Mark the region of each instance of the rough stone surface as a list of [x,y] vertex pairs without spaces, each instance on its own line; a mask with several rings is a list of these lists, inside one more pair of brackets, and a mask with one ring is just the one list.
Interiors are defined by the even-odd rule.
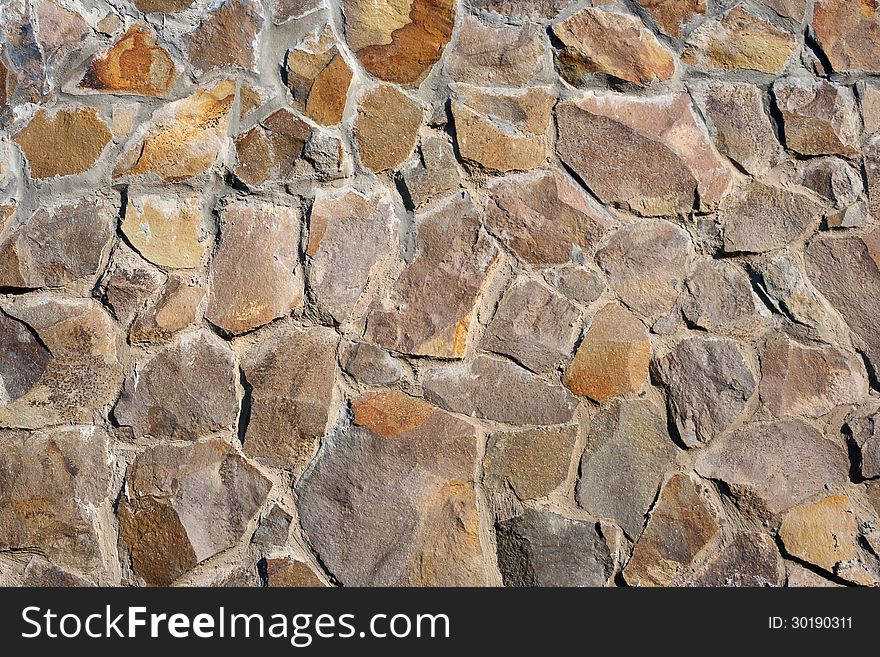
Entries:
[[324,587],[323,583],[306,563],[285,557],[274,559],[266,559],[265,574],[267,586],[271,587],[304,588]]
[[389,385],[397,382],[403,377],[404,369],[400,362],[391,356],[388,352],[368,343],[359,342],[346,347],[342,353],[341,360],[341,365],[344,370],[360,382],[370,385]]
[[845,72],[862,70],[875,73],[880,72],[880,54],[877,50],[876,45],[880,36],[880,17],[875,6],[868,0],[849,2],[845,0],[817,0],[814,7],[812,25],[818,43],[834,71]]
[[734,334],[751,330],[761,326],[760,303],[753,291],[749,277],[741,268],[729,262],[721,261],[701,261],[686,282],[686,295],[682,303],[682,311],[689,322],[698,327],[712,332]]
[[471,84],[493,84],[517,86],[528,82],[541,70],[544,45],[537,29],[532,24],[518,27],[494,27],[486,25],[474,17],[469,17],[461,24],[455,45],[445,62],[446,71],[454,80]]
[[547,496],[562,484],[567,477],[577,436],[577,426],[572,425],[563,427],[554,427],[508,432],[498,432],[490,435],[483,464],[488,488],[498,491],[510,489],[521,501],[534,500]]
[[837,155],[852,156],[858,153],[861,124],[854,96],[850,89],[830,83],[792,78],[778,81],[773,86],[774,97],[783,118],[786,146],[804,155]]
[[198,267],[207,252],[209,244],[203,214],[203,206],[200,197],[190,197],[178,200],[155,194],[129,195],[124,219],[119,226],[131,245],[145,258],[158,265],[171,268],[190,269]]
[[146,343],[163,341],[194,323],[197,317],[199,307],[206,294],[202,287],[188,284],[180,278],[175,277],[170,279],[160,293],[155,305],[144,309],[135,320],[129,336],[132,343]]
[[342,120],[347,98],[348,90],[354,74],[339,51],[333,32],[328,26],[320,35],[314,34],[307,38],[295,48],[288,51],[285,63],[286,83],[291,92],[295,107],[321,125],[334,125]]
[[860,470],[863,477],[870,479],[880,477],[880,422],[878,422],[878,416],[876,413],[866,417],[854,419],[848,423],[848,427],[860,451]]
[[849,499],[843,495],[833,495],[813,504],[796,507],[786,512],[782,518],[779,534],[786,552],[799,559],[813,564],[833,573],[835,568],[841,562],[855,560],[859,554],[857,545],[858,521]]
[[13,136],[27,161],[30,174],[33,178],[40,179],[68,176],[83,173],[94,165],[111,139],[111,133],[106,123],[93,108],[64,108],[51,112],[40,109],[23,129]]
[[682,27],[696,16],[705,14],[707,9],[706,0],[640,0],[639,4],[647,10],[660,29],[665,33],[674,37],[682,37]]
[[382,85],[368,92],[360,99],[354,133],[356,143],[365,166],[378,172],[396,169],[409,158],[416,144],[419,129],[423,120],[423,109],[408,96],[391,85]]
[[784,575],[784,571],[779,553],[772,539],[766,535],[750,532],[744,532],[738,534],[727,547],[709,559],[686,578],[685,585],[696,587],[756,587],[781,586]]
[[267,183],[290,180],[296,177],[307,147],[314,135],[308,124],[287,109],[282,108],[272,113],[258,124],[237,138],[235,144],[238,162],[234,169],[235,175],[247,185],[251,187],[259,187]]
[[461,177],[451,144],[444,138],[433,135],[422,140],[417,156],[401,169],[401,179],[406,191],[407,200],[411,207],[418,209],[433,200],[450,194],[459,189],[461,185]]
[[183,40],[189,59],[196,71],[203,73],[227,67],[253,68],[257,58],[257,52],[254,44],[264,22],[259,4],[252,0],[225,0],[213,6],[210,12],[203,16],[198,27],[184,36]]

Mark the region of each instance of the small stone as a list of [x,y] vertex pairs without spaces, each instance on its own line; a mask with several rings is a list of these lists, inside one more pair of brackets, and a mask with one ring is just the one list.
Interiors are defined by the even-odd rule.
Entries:
[[760,302],[753,291],[749,277],[740,267],[728,261],[720,260],[703,260],[695,267],[693,272],[686,282],[686,293],[682,303],[682,310],[689,323],[711,332],[737,334],[759,328],[762,324],[762,319],[759,309]]
[[130,334],[131,343],[153,343],[168,340],[175,334],[195,323],[198,309],[205,297],[205,290],[201,287],[189,284],[177,277],[172,277],[162,291],[155,305],[141,312],[133,324]]
[[267,586],[272,587],[297,588],[304,588],[325,587],[324,583],[319,579],[308,565],[303,562],[292,559],[288,557],[265,560],[265,574]]
[[510,176],[493,182],[488,186],[490,197],[486,217],[487,228],[525,261],[536,266],[548,266],[570,262],[576,249],[588,253],[612,227],[612,218],[579,188],[560,174],[541,173],[533,176]]
[[570,519],[548,510],[529,509],[519,516],[498,524],[496,529],[498,561],[505,587],[587,587],[608,586],[614,572],[614,557],[602,534],[599,523]]
[[862,477],[869,479],[880,477],[880,422],[878,422],[878,413],[873,415],[852,421],[848,425],[853,436],[860,450],[860,469]]
[[717,554],[712,556],[685,579],[684,585],[694,587],[777,587],[782,585],[784,571],[783,562],[772,539],[766,535],[750,532],[738,533],[730,544]]
[[471,362],[427,369],[423,374],[423,385],[426,398],[454,412],[516,425],[555,425],[570,422],[578,401],[562,386],[549,384],[527,371],[507,361],[498,360],[485,356],[478,356]]
[[144,307],[150,298],[161,289],[168,279],[166,274],[137,255],[133,250],[122,245],[113,252],[113,257],[106,273],[101,282],[104,302],[119,322],[127,326]]
[[863,150],[863,164],[867,180],[867,189],[869,200],[869,209],[871,214],[875,219],[880,217],[880,134],[866,144]]
[[107,201],[99,198],[49,209],[40,208],[22,225],[10,233],[0,246],[0,287],[20,288],[60,287],[83,278],[96,276],[113,235],[117,209]]
[[113,136],[119,139],[128,136],[134,130],[140,107],[137,103],[121,103],[113,106],[111,113],[111,129]]
[[756,380],[737,343],[731,339],[710,337],[689,337],[679,342],[664,356],[652,364],[654,374],[668,390],[669,411],[682,441],[689,447],[697,447],[729,429],[741,416],[756,387]]
[[845,209],[857,202],[864,191],[864,186],[860,174],[851,166],[839,158],[830,157],[826,158],[811,159],[803,170],[803,185],[834,203],[835,207],[839,209]]
[[167,97],[178,77],[176,67],[168,51],[157,44],[154,35],[145,27],[136,23],[122,35],[112,47],[91,61],[82,78],[77,85],[77,89],[124,95],[138,95],[161,98]]
[[416,211],[430,201],[451,194],[461,187],[461,177],[451,145],[445,138],[437,136],[423,138],[416,158],[401,169],[401,178],[406,191],[408,205]]
[[535,25],[527,24],[519,27],[507,26],[498,27],[488,26],[475,17],[469,15],[460,25],[456,43],[445,61],[445,71],[453,80],[478,85],[505,85],[518,86],[527,84],[543,67],[544,44]]
[[856,83],[855,87],[857,94],[862,116],[865,136],[869,137],[880,131],[880,84],[874,81],[868,80],[863,80]]
[[211,85],[200,88],[191,96],[162,106],[154,112],[151,124],[141,138],[134,139],[134,145],[126,150],[113,171],[114,178],[129,175],[153,173],[164,182],[180,181],[202,174],[214,165],[226,141],[229,115],[235,96],[235,84],[229,80],[222,80]]
[[274,25],[281,25],[293,19],[301,18],[322,7],[322,0],[270,0],[269,3],[271,10]]
[[252,544],[268,547],[285,545],[288,540],[291,525],[293,521],[293,517],[278,505],[273,505],[267,515],[261,520],[259,525],[252,538]]
[[255,126],[237,138],[235,144],[238,161],[234,169],[235,175],[250,187],[259,187],[271,181],[285,181],[293,179],[298,173],[297,165],[305,153],[307,144],[313,135],[313,131],[307,123],[288,110],[281,108],[268,116]]
[[248,525],[263,504],[271,487],[271,482],[237,454],[230,444],[217,440],[183,446],[165,445],[151,448],[137,456],[126,475],[125,495],[120,498],[118,510],[120,543],[128,555],[132,570],[149,586],[167,586],[199,563],[239,543]]
[[110,36],[121,30],[125,26],[118,14],[111,10],[109,10],[102,19],[97,22],[95,26],[98,31],[106,36]]
[[773,187],[754,181],[741,196],[728,198],[722,206],[719,217],[724,233],[724,250],[728,253],[760,253],[775,250],[786,246],[801,236],[821,218],[822,207],[805,195],[777,187]]
[[635,546],[630,560],[623,571],[623,577],[630,586],[668,586],[689,569],[700,552],[716,539],[721,530],[714,511],[704,498],[704,494],[688,476],[676,473],[663,486],[646,527]]
[[871,0],[862,0],[856,3],[849,0],[816,0],[814,8],[811,26],[817,42],[835,72],[861,72],[876,73],[880,72],[880,51],[876,48],[880,38],[880,14]]
[[220,211],[220,242],[211,264],[213,283],[205,316],[213,324],[233,334],[244,333],[285,315],[302,303],[303,285],[298,256],[299,214],[296,208],[276,205],[265,200],[233,201]]
[[366,167],[378,172],[398,169],[410,157],[418,139],[418,132],[423,120],[423,109],[407,95],[390,85],[382,85],[365,93],[360,100],[354,128],[354,136],[362,161]]
[[642,221],[630,225],[616,232],[597,253],[596,260],[607,275],[609,285],[629,308],[648,318],[652,322],[672,310],[681,292],[690,264],[694,256],[694,250],[689,234],[681,228],[665,221]]
[[264,339],[250,348],[242,357],[241,367],[248,390],[249,414],[243,440],[244,453],[276,467],[293,468],[304,466],[313,455],[317,442],[327,431],[336,372],[336,350],[338,339],[333,331],[323,328],[315,328],[305,331],[287,330],[271,339]]
[[178,440],[193,440],[232,428],[238,416],[238,404],[235,384],[237,371],[232,352],[223,341],[206,330],[182,336],[174,343],[163,348],[145,363],[139,365],[135,373],[127,379],[122,395],[114,410],[115,420],[122,426],[131,427],[135,437],[150,436],[154,438]]
[[87,587],[91,585],[87,580],[68,572],[37,557],[32,557],[28,562],[22,574],[22,578],[19,584],[22,587],[64,588]]
[[673,54],[661,44],[651,31],[635,16],[592,8],[584,8],[552,27],[553,33],[563,46],[558,55],[558,62],[563,78],[571,84],[576,86],[583,82],[585,77],[595,73],[602,73],[621,80],[641,85],[670,79],[675,74],[675,60]]
[[26,159],[31,177],[37,179],[60,177],[82,173],[93,167],[112,137],[107,125],[94,108],[77,107],[59,109],[51,112],[40,108],[27,125],[12,137],[21,149]]
[[52,358],[52,354],[31,332],[26,324],[0,311],[0,364],[0,404],[6,404],[21,397],[37,384]]
[[360,382],[369,385],[391,385],[402,379],[404,371],[402,365],[386,351],[368,343],[355,343],[345,347],[342,353],[340,362],[343,369]]
[[320,181],[334,181],[350,175],[350,161],[345,145],[339,137],[316,130],[312,133],[303,150],[303,155],[311,170],[306,170],[304,174]]
[[485,350],[508,356],[534,372],[540,373],[554,371],[561,362],[570,355],[576,339],[575,328],[579,319],[579,312],[569,301],[538,283],[528,279],[521,279],[514,284],[503,297],[485,334],[481,346]]
[[315,462],[297,484],[298,513],[307,539],[330,574],[344,586],[486,586],[488,575],[481,546],[474,482],[475,463],[477,456],[477,432],[471,425],[421,400],[396,391],[363,396],[353,403],[354,426],[339,429],[324,440]]
[[452,36],[456,10],[455,0],[342,0],[342,6],[346,28],[345,33],[349,45],[368,73],[380,79],[410,87],[417,87],[429,74],[442,55]]
[[121,229],[132,246],[149,261],[164,267],[187,269],[199,267],[208,249],[207,233],[203,215],[202,198],[194,196],[178,199],[171,198],[168,194],[130,194]]
[[487,279],[495,267],[498,255],[497,249],[481,229],[480,212],[469,195],[461,194],[415,219],[417,229],[415,255],[396,280],[387,299],[375,303],[367,318],[365,339],[383,348],[407,354],[448,358],[463,358],[475,305]]
[[577,425],[554,427],[494,433],[490,435],[483,464],[486,486],[491,490],[499,492],[511,489],[518,498],[523,501],[540,499],[547,496],[564,483],[568,476],[572,454],[577,438]]
[[565,372],[562,383],[575,394],[587,397],[601,403],[609,399],[637,392],[647,383],[650,354],[650,343],[647,329],[636,317],[615,302],[607,305],[596,314],[573,360]]
[[318,308],[332,317],[335,322],[342,323],[348,319],[365,293],[368,285],[380,272],[380,265],[397,242],[397,218],[388,191],[378,189],[366,197],[351,189],[342,195],[319,195],[312,206],[309,222],[309,240],[306,249],[308,260],[308,288]]
[[791,18],[798,22],[803,22],[806,16],[807,0],[760,0],[761,3],[769,7],[781,16]]
[[677,38],[682,37],[682,26],[686,24],[697,15],[706,15],[706,0],[639,0],[639,4],[647,10],[658,26],[664,33]]
[[132,3],[140,10],[145,13],[175,13],[180,12],[192,5],[194,0],[132,0]]
[[783,515],[779,533],[786,551],[794,557],[820,567],[829,572],[835,572],[835,567],[842,562],[853,560],[859,557],[859,550],[857,546],[858,520],[847,497],[842,495],[833,495],[813,504],[793,508]]
[[566,266],[558,269],[548,270],[543,274],[546,281],[557,289],[564,295],[575,302],[587,305],[597,300],[604,292],[606,288],[604,277],[596,271],[576,266]]
[[189,60],[198,74],[201,74],[227,67],[254,69],[257,59],[257,47],[258,37],[264,22],[261,13],[260,3],[253,0],[223,0],[219,3],[212,5],[211,10],[203,16],[198,27],[183,36],[183,43],[187,51]]
[[272,97],[263,89],[246,84],[241,84],[239,91],[239,99],[240,107],[239,116],[240,122],[246,117],[256,110],[263,106],[264,102]]
[[578,0],[469,0],[469,4],[473,7],[520,19],[552,19],[569,6],[573,4]]
[[773,92],[778,107],[782,115],[786,144],[788,148],[805,155],[834,155],[853,156],[858,154],[861,129],[861,123],[854,95],[850,89],[827,82],[808,79],[785,78],[774,83]]
[[783,512],[825,489],[826,485],[832,486],[848,480],[849,464],[846,452],[841,446],[825,438],[815,429],[801,420],[788,420],[774,422],[750,424],[714,441],[696,457],[695,470],[700,476],[723,481],[744,510],[755,512],[760,516],[772,516]]
[[335,36],[329,26],[320,35],[316,33],[308,37],[295,48],[287,52],[285,64],[286,83],[293,97],[293,106],[320,125],[328,126],[337,124],[342,120],[347,98],[348,90],[354,75],[342,56],[336,44]]
[[780,73],[798,46],[794,35],[747,11],[742,5],[737,5],[722,18],[707,20],[690,35],[682,57],[683,61],[696,67],[731,71],[741,69],[755,70],[765,73]]

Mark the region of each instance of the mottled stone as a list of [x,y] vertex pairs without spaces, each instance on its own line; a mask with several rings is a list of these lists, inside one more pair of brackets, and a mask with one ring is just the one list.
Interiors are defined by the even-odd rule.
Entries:
[[760,303],[753,291],[748,275],[738,266],[730,262],[722,260],[701,260],[686,282],[686,293],[682,302],[682,310],[689,323],[711,332],[736,334],[760,327],[762,323],[759,308]]
[[235,423],[238,415],[238,404],[235,384],[237,377],[237,370],[232,352],[224,342],[206,330],[184,335],[172,344],[162,348],[157,354],[138,367],[135,375],[131,375],[126,381],[122,396],[114,409],[114,418],[120,425],[130,427],[136,437],[147,436],[164,439],[191,440],[230,429]]
[[159,291],[167,281],[167,275],[146,261],[125,245],[120,245],[114,252],[106,273],[102,279],[100,285],[104,303],[120,323],[127,326],[145,306],[150,298]]
[[316,460],[297,485],[299,518],[311,546],[333,577],[345,586],[444,586],[487,585],[488,577],[478,531],[478,519],[474,486],[474,466],[477,455],[477,433],[471,425],[427,403],[395,391],[363,396],[353,403],[354,426],[337,431],[324,440]]
[[621,80],[642,85],[670,79],[675,74],[675,57],[639,19],[631,15],[591,8],[584,8],[552,27],[553,33],[563,46],[557,57],[558,65],[565,80],[574,86],[580,84],[586,76],[596,73],[602,73]]
[[111,48],[95,57],[89,64],[83,76],[77,85],[77,89],[124,95],[137,95],[162,98],[167,97],[178,76],[175,64],[167,50],[157,44],[155,38],[150,30],[139,24],[135,24],[118,39]]
[[451,144],[445,138],[433,135],[422,139],[417,156],[401,169],[400,176],[406,192],[408,205],[417,210],[432,200],[451,194],[461,187],[461,177]]
[[403,377],[404,369],[400,362],[384,350],[367,343],[356,343],[345,346],[341,354],[340,364],[347,373],[362,383],[370,385],[390,385],[396,383]]
[[799,565],[791,561],[786,561],[786,586],[793,588],[810,588],[825,587],[830,588],[843,586],[825,578],[809,569]]
[[874,0],[816,0],[813,11],[812,30],[819,45],[835,72],[855,72],[864,71],[874,73],[880,72],[880,51],[877,47],[880,36],[880,15]]
[[588,253],[612,226],[612,219],[579,188],[562,175],[547,172],[531,176],[510,176],[493,182],[488,186],[490,197],[486,217],[486,227],[525,261],[536,266],[548,266],[570,262],[577,249]]
[[741,416],[756,387],[755,377],[736,342],[725,338],[705,337],[689,337],[679,342],[664,356],[652,364],[654,374],[667,389],[669,411],[682,441],[689,447],[697,447],[729,429]]
[[145,13],[175,13],[183,11],[193,4],[194,0],[132,0],[132,3],[139,9]]
[[315,328],[304,331],[289,330],[256,343],[242,356],[241,367],[247,387],[248,414],[243,444],[244,453],[276,467],[294,468],[304,466],[313,454],[318,440],[325,434],[330,416],[334,382],[336,374],[336,350],[338,339],[333,331],[323,328]]
[[177,199],[165,194],[130,194],[124,217],[120,227],[131,245],[146,259],[158,265],[173,268],[189,269],[199,267],[208,249],[208,239],[203,214],[202,198],[195,196]]
[[48,111],[40,108],[26,126],[12,137],[21,149],[27,161],[28,169],[32,178],[41,179],[67,176],[82,173],[94,166],[112,136],[106,123],[93,108],[77,107]]
[[680,38],[682,34],[682,26],[686,24],[697,15],[705,15],[707,9],[706,0],[639,0],[639,4],[646,9],[661,30],[671,36]]
[[854,228],[866,226],[871,219],[868,204],[863,200],[855,203],[844,210],[831,213],[827,216],[827,225],[829,229],[842,228]]
[[278,505],[273,505],[268,513],[260,522],[252,538],[252,543],[266,547],[285,545],[288,540],[291,525],[293,521],[293,517]]
[[50,69],[59,64],[60,60],[81,46],[85,38],[90,34],[90,29],[83,16],[60,5],[50,0],[40,0],[34,3],[35,31],[36,40],[42,50],[44,60],[48,68],[47,73],[53,78],[57,72]]
[[832,202],[839,209],[844,209],[856,202],[864,191],[864,186],[860,173],[843,160],[835,157],[811,159],[803,169],[803,185]]
[[622,206],[636,213],[649,216],[687,213],[696,208],[710,210],[716,208],[730,186],[732,175],[726,163],[713,147],[707,135],[696,119],[689,94],[681,93],[642,98],[606,92],[587,92],[578,99],[560,103],[557,109],[558,134],[557,149],[560,156],[602,201]]
[[237,163],[234,169],[235,175],[250,187],[260,187],[268,182],[290,180],[296,176],[298,162],[305,154],[306,146],[314,133],[308,124],[287,109],[281,108],[271,114],[235,140]]
[[195,323],[199,306],[205,297],[205,290],[199,286],[188,284],[181,278],[172,277],[162,290],[155,304],[140,313],[132,326],[129,339],[134,343],[147,343],[164,341],[180,331]]
[[589,304],[597,300],[603,293],[606,287],[604,277],[596,271],[578,266],[567,266],[545,271],[544,279],[571,300],[583,304]]
[[705,498],[705,493],[687,475],[675,474],[663,486],[646,527],[635,546],[632,555],[623,572],[626,582],[632,586],[669,586],[690,567],[701,552],[714,541],[720,532],[720,526],[714,510]]
[[423,109],[418,103],[392,85],[381,85],[365,93],[360,99],[354,129],[354,138],[365,166],[378,172],[396,169],[410,157],[417,142],[418,132],[423,120]]
[[198,27],[182,37],[190,61],[197,73],[204,73],[228,67],[254,69],[257,59],[257,39],[263,25],[260,3],[253,0],[223,0],[218,4],[212,5],[211,10],[203,16]]
[[480,227],[480,212],[470,197],[462,194],[426,213],[416,217],[417,230],[415,256],[399,275],[387,299],[376,302],[368,316],[365,336],[368,341],[390,350],[417,355],[462,359],[467,344],[474,307],[486,280],[495,267],[498,251]]
[[865,137],[869,137],[880,131],[880,84],[872,80],[861,80],[855,85],[862,117]]
[[52,358],[52,354],[32,333],[26,324],[0,311],[0,404],[6,404],[21,397],[36,385]]
[[761,516],[779,514],[823,490],[826,485],[832,486],[847,481],[849,468],[847,454],[841,446],[825,438],[814,428],[799,419],[774,422],[750,424],[714,441],[698,455],[694,468],[702,476],[723,481],[744,510],[754,512]]
[[849,429],[860,451],[860,469],[862,477],[869,479],[880,477],[880,420],[880,414],[875,413],[868,416],[851,420],[848,424]]
[[760,0],[761,3],[769,7],[781,16],[791,18],[796,21],[801,22],[805,19],[807,6],[807,0]]
[[287,52],[285,63],[286,83],[292,94],[294,107],[321,125],[336,125],[342,120],[349,88],[354,74],[340,53],[332,30],[328,25],[321,34],[315,33],[305,39],[295,48]]
[[77,280],[96,276],[113,235],[117,209],[107,201],[99,199],[39,209],[22,225],[11,231],[0,246],[0,287],[23,288],[60,287]]
[[869,210],[874,219],[880,218],[880,135],[877,135],[866,144],[863,149],[863,163],[867,181],[867,191],[869,199]]
[[212,261],[213,284],[205,316],[212,323],[231,333],[243,333],[287,314],[302,303],[303,285],[298,257],[300,223],[298,211],[294,208],[257,200],[231,202],[220,213],[220,243]]
[[37,557],[32,557],[25,566],[19,586],[24,587],[67,588],[87,587],[91,584],[85,579],[69,572]]
[[397,218],[388,191],[377,188],[369,197],[350,190],[341,195],[319,195],[314,202],[309,219],[309,240],[305,251],[308,258],[308,288],[318,308],[340,323],[348,319],[365,293],[368,285],[380,272],[380,265],[397,242],[396,230]]
[[324,587],[323,583],[306,563],[287,557],[278,558],[265,560],[265,570],[266,586],[271,587],[298,588],[305,588]]
[[181,181],[203,173],[213,166],[226,142],[229,114],[235,98],[235,84],[229,80],[223,80],[199,89],[191,96],[162,106],[153,113],[151,124],[135,138],[117,163],[113,173],[114,177],[152,173],[165,182]]
[[571,519],[548,510],[529,509],[521,515],[496,525],[496,536],[499,568],[506,587],[593,587],[609,585],[614,569],[614,557],[597,522]]
[[530,88],[517,92],[502,94],[463,87],[452,102],[452,114],[455,125],[455,133],[460,155],[467,162],[491,172],[527,171],[537,168],[549,156],[546,136],[550,123],[554,100],[543,88]]
[[512,363],[483,356],[479,356],[470,362],[429,369],[423,372],[422,381],[426,398],[454,412],[516,425],[553,425],[570,421],[578,402],[564,387],[548,383]]
[[468,0],[469,4],[474,7],[519,19],[550,19],[554,17],[570,5],[574,4],[578,0]]
[[452,35],[456,9],[455,0],[343,0],[342,5],[345,21],[345,34],[349,45],[368,73],[380,79],[410,87],[417,87],[429,74],[442,55]]
[[772,539],[768,535],[749,532],[743,532],[736,535],[731,543],[700,566],[684,580],[683,585],[694,587],[781,587],[784,574],[783,562]]
[[544,43],[536,26],[529,24],[517,27],[509,26],[494,27],[485,24],[475,17],[469,15],[460,26],[455,46],[447,57],[445,63],[445,72],[457,81],[480,85],[525,85],[543,68]]
[[139,455],[128,469],[125,490],[118,507],[120,545],[128,555],[133,572],[149,586],[167,586],[198,563],[234,546],[241,540],[249,523],[264,502],[272,483],[237,454],[229,443],[214,441],[184,446],[165,445],[151,448]]
[[534,500],[547,496],[566,481],[577,436],[577,425],[561,427],[553,427],[492,433],[489,438],[483,463],[485,475],[485,485],[491,490],[500,492],[510,489],[521,501]]
[[859,141],[861,134],[861,123],[854,95],[851,89],[827,82],[810,79],[786,78],[773,83],[773,92],[776,103],[782,116],[786,147],[805,155],[834,155],[853,156],[859,154]]
[[269,4],[274,24],[280,25],[293,19],[300,18],[322,7],[323,5],[322,0],[270,0]]
[[813,504],[796,507],[783,514],[779,534],[786,552],[797,558],[832,572],[839,563],[856,559],[859,555],[857,543],[858,521],[849,499],[843,495],[833,495]]
[[653,321],[671,310],[679,297],[694,251],[689,234],[681,228],[665,221],[644,221],[632,224],[616,232],[598,252],[596,258],[598,263],[608,276],[608,284],[628,307]]
[[737,5],[721,19],[710,19],[697,28],[689,37],[682,59],[690,65],[702,68],[728,70],[748,69],[768,73],[778,73],[785,67],[788,60],[799,46],[793,34],[775,27],[768,21],[749,12],[742,5]]

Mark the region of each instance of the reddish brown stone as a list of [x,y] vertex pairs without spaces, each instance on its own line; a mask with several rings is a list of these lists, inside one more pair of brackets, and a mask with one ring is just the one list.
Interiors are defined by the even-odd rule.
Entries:
[[257,58],[256,41],[264,22],[261,13],[261,4],[252,0],[224,0],[204,16],[197,28],[182,38],[190,61],[197,72],[204,73],[227,67],[254,69]]
[[816,0],[813,12],[812,27],[818,43],[828,60],[833,70],[837,72],[857,72],[864,71],[874,73],[880,72],[880,13],[875,0]]

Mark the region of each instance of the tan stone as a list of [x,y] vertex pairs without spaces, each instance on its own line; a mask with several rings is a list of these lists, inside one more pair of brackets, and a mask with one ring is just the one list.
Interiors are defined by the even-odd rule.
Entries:
[[682,26],[686,24],[697,15],[705,15],[707,9],[706,0],[639,0],[639,4],[645,8],[663,32],[671,36],[682,37]]
[[197,72],[203,73],[223,68],[233,67],[247,69],[254,69],[257,59],[256,43],[264,22],[260,3],[253,0],[223,0],[218,4],[212,5],[210,11],[204,15],[198,27],[183,36],[183,41],[189,60]]
[[295,48],[287,52],[285,66],[286,77],[285,81],[292,94],[294,107],[321,125],[337,125],[342,119],[353,74],[338,49],[332,29],[328,26],[320,34],[316,33],[309,36]]
[[123,325],[128,325],[147,302],[167,281],[168,275],[142,258],[132,249],[123,243],[114,250],[110,264],[100,283],[104,303],[112,312],[114,317]]
[[94,166],[112,136],[106,123],[93,108],[65,108],[50,112],[40,108],[29,123],[12,138],[20,147],[27,161],[31,177],[39,179],[73,175],[85,172]]
[[543,54],[545,46],[535,25],[493,27],[485,24],[475,17],[468,15],[460,27],[456,43],[445,61],[445,70],[454,80],[471,84],[520,86],[528,83],[543,67]]
[[830,63],[833,70],[837,72],[853,72],[864,71],[874,73],[880,72],[880,13],[874,0],[816,0],[813,12],[812,27],[819,45]]
[[145,13],[175,13],[180,12],[192,5],[195,0],[132,0],[133,4],[139,9]]
[[90,32],[89,26],[79,13],[70,10],[50,0],[41,0],[35,4],[36,23],[36,38],[43,52],[43,57],[49,65],[57,65],[59,60],[81,46],[84,40]]
[[322,7],[322,0],[270,0],[271,11],[274,24],[279,25],[283,24],[295,18],[301,18],[312,12]]
[[382,85],[365,93],[360,99],[354,127],[354,136],[363,164],[374,171],[379,172],[397,169],[409,158],[416,144],[419,129],[423,120],[423,109],[411,98],[391,85]]
[[487,487],[501,493],[508,485],[520,500],[532,500],[547,496],[564,482],[568,474],[577,436],[577,426],[567,426],[494,433],[490,435],[483,464]]
[[289,110],[281,108],[262,120],[259,125],[255,126],[235,140],[238,161],[234,169],[235,175],[249,186],[258,187],[275,180],[289,180],[295,177],[307,143],[313,133],[309,125]]
[[805,155],[832,155],[853,156],[859,154],[859,143],[862,127],[852,90],[828,82],[792,78],[777,81],[773,86],[775,99],[783,118],[786,146]]
[[180,278],[172,277],[161,293],[154,306],[143,311],[134,322],[130,334],[130,339],[133,343],[154,342],[166,340],[176,333],[193,324],[197,317],[197,310],[205,296],[205,290],[201,287],[187,284]]
[[204,222],[202,201],[200,197],[189,197],[179,200],[156,194],[131,194],[129,198],[121,228],[131,245],[148,260],[158,265],[172,268],[189,269],[199,267],[208,249],[208,239]]
[[780,537],[787,552],[797,558],[832,572],[839,563],[855,559],[860,555],[857,545],[858,521],[849,499],[843,495],[833,495],[816,503],[793,508],[783,516],[779,532]]
[[326,586],[306,563],[287,557],[282,558],[266,559],[265,564],[265,576],[268,587],[298,588],[310,588]]
[[794,19],[795,21],[802,22],[805,18],[807,6],[807,0],[760,0],[761,3],[769,7],[782,16]]

